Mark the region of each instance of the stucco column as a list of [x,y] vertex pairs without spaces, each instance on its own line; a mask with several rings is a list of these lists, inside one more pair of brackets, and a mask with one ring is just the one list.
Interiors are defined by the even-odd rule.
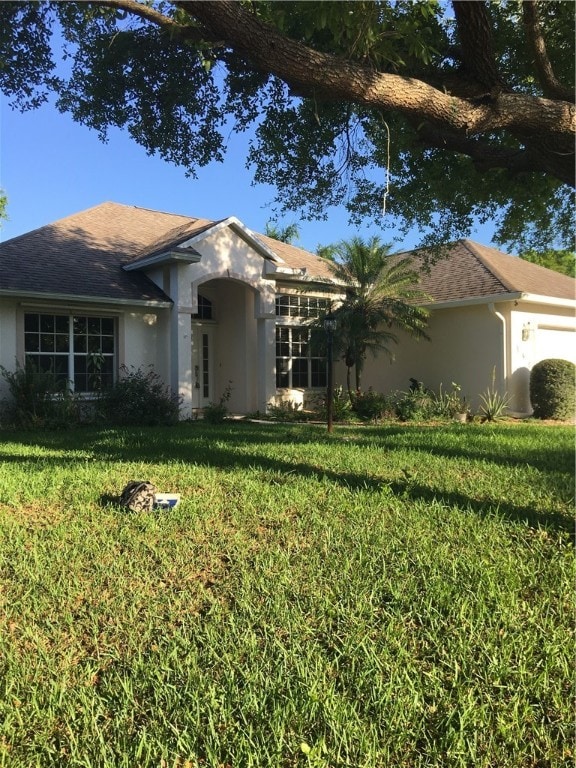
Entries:
[[276,394],[275,368],[276,362],[275,348],[276,340],[276,319],[275,315],[266,317],[257,317],[258,380],[258,408],[261,412],[265,413],[269,404]]
[[171,297],[174,302],[171,315],[170,328],[170,387],[181,399],[180,418],[185,419],[190,418],[192,414],[192,357],[191,334],[191,283],[186,268],[178,265],[172,265],[170,277]]

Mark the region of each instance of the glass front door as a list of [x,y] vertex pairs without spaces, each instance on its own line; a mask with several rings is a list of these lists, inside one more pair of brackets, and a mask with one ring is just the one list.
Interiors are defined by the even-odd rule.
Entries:
[[201,325],[195,325],[192,330],[192,362],[193,368],[192,372],[193,384],[193,408],[205,408],[213,399],[213,328]]

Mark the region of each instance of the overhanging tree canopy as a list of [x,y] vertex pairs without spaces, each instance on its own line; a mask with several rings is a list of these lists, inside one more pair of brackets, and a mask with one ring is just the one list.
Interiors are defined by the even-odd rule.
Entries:
[[[240,2],[192,0],[103,0],[80,3],[0,3],[0,87],[20,109],[37,106],[54,90],[58,107],[105,136],[109,125],[123,127],[150,152],[182,165],[190,172],[214,159],[223,160],[230,123],[236,131],[254,129],[249,158],[256,181],[274,184],[284,210],[301,210],[310,217],[323,216],[328,205],[345,204],[354,220],[381,217],[384,202],[387,212],[444,240],[467,234],[474,219],[496,221],[498,241],[525,248],[572,244],[575,121],[573,7],[571,3],[504,0],[496,2],[416,0],[391,2]],[[64,43],[51,48],[51,35],[59,23]],[[66,53],[65,66],[54,69],[55,54]]]

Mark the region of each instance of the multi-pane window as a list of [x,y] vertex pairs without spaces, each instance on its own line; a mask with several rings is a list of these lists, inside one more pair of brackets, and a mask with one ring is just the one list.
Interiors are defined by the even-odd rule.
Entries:
[[312,356],[310,348],[310,329],[296,326],[279,326],[276,330],[276,387],[281,388],[318,388],[326,386],[326,361],[323,357]]
[[330,305],[330,300],[323,298],[308,296],[283,294],[276,297],[276,315],[280,317],[291,317],[314,318],[320,317],[328,312]]
[[327,385],[326,362],[323,357],[312,354],[310,343],[310,328],[294,323],[299,319],[320,318],[330,310],[330,299],[294,294],[283,294],[276,297],[276,317],[285,318],[288,325],[276,327],[276,387],[281,388],[322,388]]
[[210,320],[214,319],[213,314],[212,302],[208,299],[202,295],[198,294],[198,312],[193,314],[192,317],[194,319],[206,320]]
[[37,370],[52,374],[57,384],[64,388],[68,387],[75,392],[92,392],[101,390],[111,386],[114,378],[115,348],[115,323],[113,318],[102,317],[26,313],[24,322],[25,350],[26,361],[32,363]]

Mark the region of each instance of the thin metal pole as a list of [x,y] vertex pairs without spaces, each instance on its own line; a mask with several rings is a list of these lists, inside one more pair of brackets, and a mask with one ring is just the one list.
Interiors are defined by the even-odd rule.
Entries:
[[332,330],[328,330],[327,333],[327,429],[328,433],[332,433],[333,423],[333,334]]

